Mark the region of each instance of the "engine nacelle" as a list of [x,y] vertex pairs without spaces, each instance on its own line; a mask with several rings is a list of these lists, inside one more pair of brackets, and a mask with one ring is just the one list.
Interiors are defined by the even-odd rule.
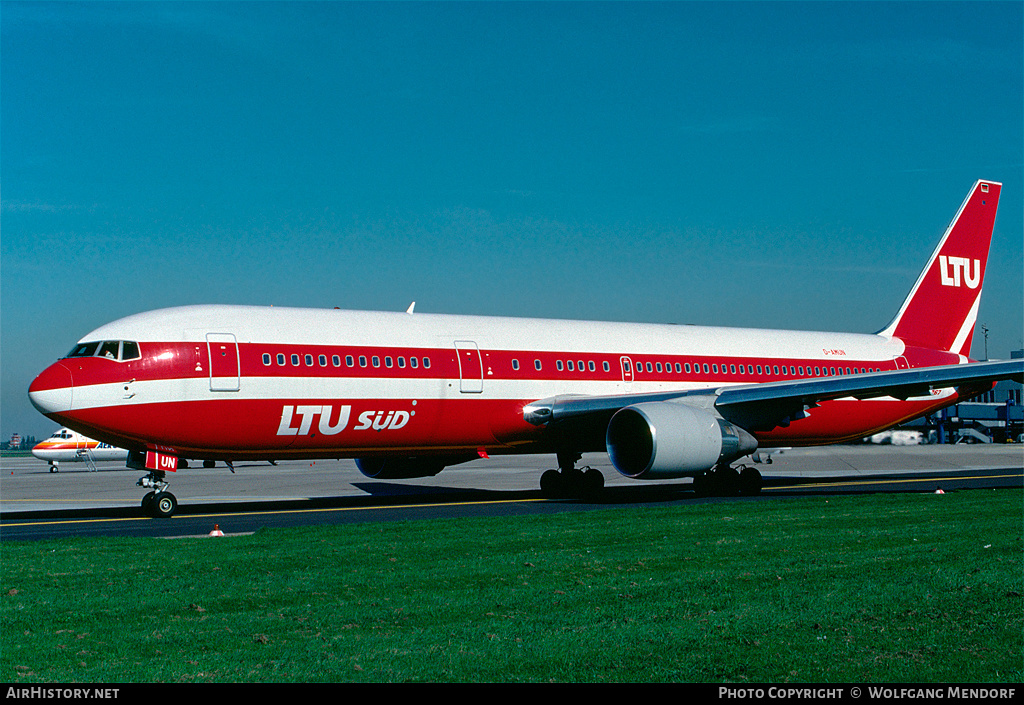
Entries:
[[623,475],[636,479],[657,479],[693,476],[706,472],[721,463],[728,463],[757,450],[757,440],[746,431],[702,409],[676,402],[645,402],[621,409],[611,418],[606,433],[606,447],[612,464]]

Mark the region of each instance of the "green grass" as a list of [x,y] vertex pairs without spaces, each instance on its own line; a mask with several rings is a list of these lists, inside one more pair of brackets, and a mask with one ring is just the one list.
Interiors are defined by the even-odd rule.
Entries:
[[547,681],[571,682],[656,681],[739,682],[1019,682],[1024,678],[1021,490],[978,490],[935,495],[880,495],[632,508],[529,517],[424,521],[260,531],[253,536],[172,540],[96,539],[2,543],[0,680],[8,682]]

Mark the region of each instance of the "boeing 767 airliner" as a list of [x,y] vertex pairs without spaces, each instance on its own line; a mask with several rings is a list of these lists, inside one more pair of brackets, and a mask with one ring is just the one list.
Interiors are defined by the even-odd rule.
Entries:
[[133,315],[95,329],[33,381],[28,394],[40,412],[64,426],[129,451],[128,465],[150,471],[138,483],[149,489],[142,504],[154,516],[171,516],[178,503],[167,489],[167,472],[177,470],[179,458],[242,460],[354,458],[362,473],[378,479],[434,476],[446,466],[494,454],[551,453],[559,466],[539,478],[545,494],[563,496],[601,488],[604,481],[599,471],[575,467],[583,452],[605,451],[617,471],[635,479],[692,477],[698,493],[759,493],[761,476],[752,466],[732,467],[759,448],[836,443],[867,436],[989,390],[996,379],[1024,377],[1024,361],[971,362],[969,356],[1001,186],[993,181],[976,182],[892,322],[877,334],[860,334],[419,314],[215,305],[174,308]]

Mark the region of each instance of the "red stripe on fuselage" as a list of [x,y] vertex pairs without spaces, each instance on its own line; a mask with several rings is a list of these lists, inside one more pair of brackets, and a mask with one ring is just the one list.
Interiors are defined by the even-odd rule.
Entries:
[[[896,368],[895,360],[854,361],[845,359],[809,360],[742,357],[480,350],[484,373],[484,392],[478,396],[458,394],[459,367],[455,349],[304,345],[270,345],[243,343],[239,345],[241,392],[263,380],[351,379],[354,388],[370,380],[401,381],[419,378],[450,382],[437,398],[364,399],[291,397],[261,398],[233,397],[233,392],[209,392],[205,398],[191,400],[147,398],[144,403],[122,398],[57,415],[85,434],[131,449],[167,447],[184,456],[215,458],[354,457],[382,452],[405,455],[486,448],[490,452],[541,452],[549,440],[545,430],[524,422],[522,406],[539,398],[488,398],[488,380],[501,380],[507,397],[510,381],[553,382],[552,393],[564,393],[566,381],[616,382],[622,390],[642,388],[643,383],[688,386],[711,386],[723,383],[751,383]],[[858,438],[903,420],[917,417],[952,403],[948,400],[826,402],[787,427],[756,435],[762,446],[814,445]],[[164,380],[206,380],[210,374],[206,343],[141,343],[142,359],[120,362],[94,357],[64,359],[79,393],[89,385]],[[908,348],[903,355],[910,367],[948,364],[960,358],[948,353]],[[629,357],[632,383],[622,382],[621,357]],[[588,450],[603,449],[603,437],[588,439]],[[343,408],[349,417],[342,427]]]

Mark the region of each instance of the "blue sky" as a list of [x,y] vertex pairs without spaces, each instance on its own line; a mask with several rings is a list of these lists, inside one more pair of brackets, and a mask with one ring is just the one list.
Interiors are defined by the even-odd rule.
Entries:
[[25,392],[32,378],[95,326],[139,311],[192,303],[232,303],[403,310],[415,299],[418,311],[874,332],[889,322],[973,182],[981,177],[1005,183],[979,319],[987,327],[992,358],[1024,346],[1022,219],[1024,208],[1024,26],[1021,2],[681,3],[5,3],[0,8],[0,357],[0,434],[47,434],[56,427],[30,407]]

